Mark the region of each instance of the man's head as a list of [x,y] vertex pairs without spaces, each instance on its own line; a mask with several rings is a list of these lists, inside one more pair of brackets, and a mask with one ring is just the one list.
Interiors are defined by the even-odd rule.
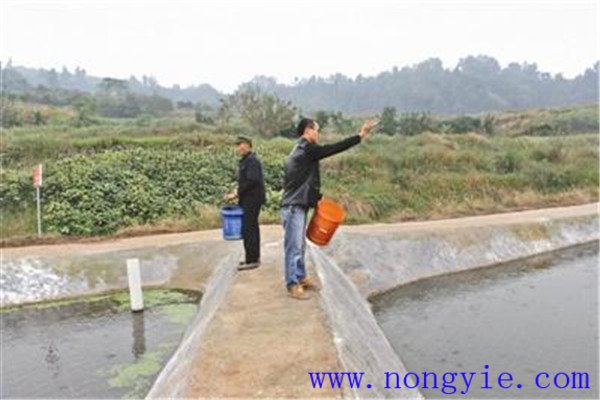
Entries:
[[242,156],[246,155],[248,153],[252,150],[252,141],[248,138],[243,136],[239,136],[236,141],[237,149],[238,153]]
[[303,137],[307,140],[312,143],[317,143],[319,136],[319,126],[317,122],[311,119],[307,118],[303,118],[299,123],[297,129],[297,133],[299,137]]

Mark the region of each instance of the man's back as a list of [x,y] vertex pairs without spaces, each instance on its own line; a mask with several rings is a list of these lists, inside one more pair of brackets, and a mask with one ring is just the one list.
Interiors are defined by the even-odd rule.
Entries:
[[308,150],[311,145],[306,139],[300,139],[288,157],[285,167],[284,188],[284,193],[281,206],[298,205],[305,207],[310,207],[315,205],[319,198],[320,184],[319,161],[310,159]]
[[282,202],[282,206],[298,205],[306,208],[315,207],[318,201],[322,196],[320,192],[320,177],[319,160],[334,155],[360,143],[360,136],[356,135],[345,139],[336,143],[322,146],[315,143],[311,143],[303,137],[299,140],[288,157],[285,168],[284,191]]
[[254,152],[250,152],[242,158],[240,162],[238,175],[239,192],[238,194],[240,203],[247,202],[251,202],[259,204],[264,204],[266,201],[264,179],[262,165],[260,161]]

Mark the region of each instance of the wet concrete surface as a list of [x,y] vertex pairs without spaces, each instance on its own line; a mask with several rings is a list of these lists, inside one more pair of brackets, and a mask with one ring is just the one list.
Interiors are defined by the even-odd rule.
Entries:
[[[482,389],[481,374],[465,396],[460,393],[464,386],[454,395],[441,393],[441,377],[438,389],[423,389],[423,394],[428,398],[598,398],[598,242],[505,265],[431,278],[404,286],[372,299],[374,314],[392,345],[411,372],[436,371],[440,376],[447,371],[472,371],[477,373],[488,372],[494,389]],[[591,390],[579,389],[536,388],[535,379],[538,372],[549,372],[551,383],[555,372],[588,372]],[[497,375],[505,370],[514,376],[512,389],[498,388]],[[560,376],[559,386],[564,385],[566,377]],[[544,387],[547,383],[547,379],[540,382]]]
[[235,243],[220,241],[208,241],[173,244],[162,246],[157,245],[137,248],[100,252],[65,254],[58,256],[51,251],[25,256],[6,256],[2,263],[0,278],[0,302],[3,306],[93,293],[98,293],[127,287],[126,259],[131,258],[139,258],[143,286],[162,286],[196,290],[203,289],[218,260],[230,252]]

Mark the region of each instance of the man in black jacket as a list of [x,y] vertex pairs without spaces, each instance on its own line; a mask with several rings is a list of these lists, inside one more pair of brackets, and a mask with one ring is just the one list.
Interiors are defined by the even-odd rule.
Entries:
[[260,230],[258,220],[261,207],[266,202],[264,178],[262,164],[256,155],[252,150],[252,143],[250,139],[245,137],[239,136],[236,141],[237,148],[241,158],[238,171],[238,186],[237,191],[226,195],[226,199],[233,199],[237,197],[239,205],[243,210],[242,233],[245,252],[245,261],[240,262],[238,270],[244,270],[257,268],[260,264]]
[[319,160],[341,152],[360,143],[362,139],[366,138],[376,124],[376,120],[370,120],[364,123],[359,134],[330,145],[318,145],[319,131],[319,125],[313,120],[304,117],[300,122],[297,128],[297,134],[301,137],[288,157],[285,169],[284,191],[281,211],[284,229],[285,276],[286,286],[290,296],[297,299],[309,299],[305,289],[318,290],[319,288],[316,282],[307,276],[305,265],[305,232],[308,209],[315,207],[322,196],[320,190],[320,179]]

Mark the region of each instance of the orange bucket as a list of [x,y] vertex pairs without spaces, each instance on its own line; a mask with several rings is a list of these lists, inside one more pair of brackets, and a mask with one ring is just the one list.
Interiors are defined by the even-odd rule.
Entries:
[[321,199],[318,203],[307,230],[307,236],[310,241],[321,246],[328,244],[338,227],[343,221],[345,217],[345,212],[343,208],[334,201],[327,199]]

